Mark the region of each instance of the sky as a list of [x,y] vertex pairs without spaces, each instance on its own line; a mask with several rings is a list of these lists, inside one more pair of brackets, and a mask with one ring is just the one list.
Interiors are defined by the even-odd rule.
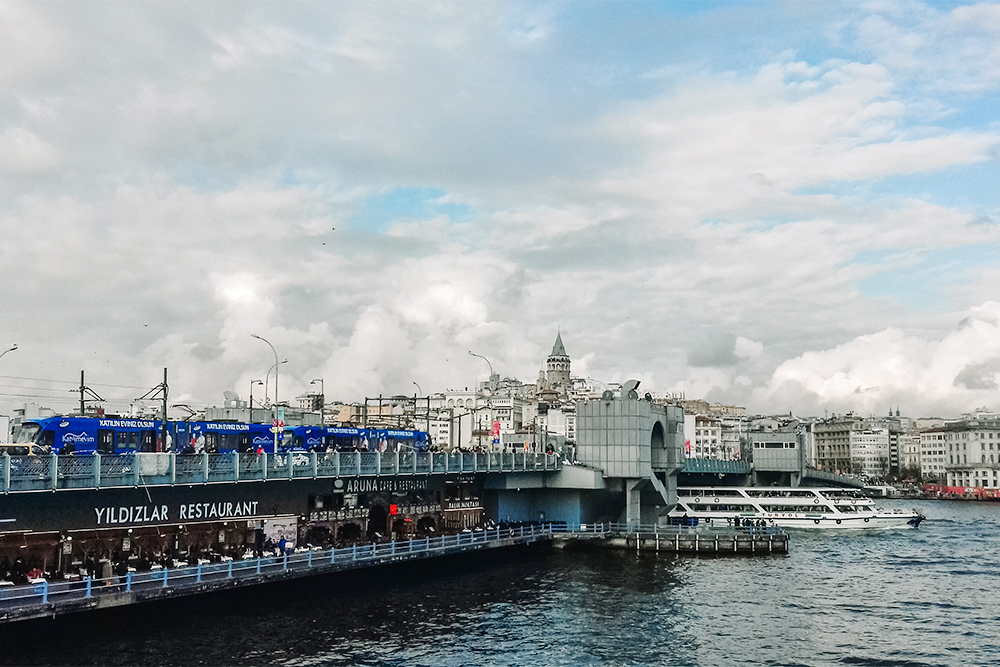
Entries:
[[533,383],[560,332],[576,375],[610,383],[639,378],[642,389],[746,406],[752,413],[812,415],[841,412],[945,417],[1000,404],[1000,4],[885,2],[376,2],[364,3],[0,2],[0,350],[19,347],[0,358],[0,415],[29,402],[69,411],[81,371],[110,411],[121,411],[168,375],[171,404],[219,405],[228,390],[246,398],[252,381],[267,376],[277,353],[280,401],[324,385],[328,401],[462,389],[488,378],[487,359],[498,374]]

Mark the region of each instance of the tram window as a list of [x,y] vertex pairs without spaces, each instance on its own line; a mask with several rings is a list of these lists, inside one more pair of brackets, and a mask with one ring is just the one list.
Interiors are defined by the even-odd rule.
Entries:
[[206,433],[205,435],[204,448],[205,452],[213,453],[218,451],[219,447],[219,433]]
[[140,433],[135,431],[123,431],[117,433],[117,448],[119,451],[124,450],[129,450],[133,451],[139,448]]
[[38,433],[41,427],[37,424],[30,423],[17,426],[15,426],[13,442],[19,444],[30,443],[35,442],[35,437]]
[[42,432],[39,444],[50,448],[54,446],[55,440],[54,435],[54,431],[47,430]]
[[154,431],[142,431],[141,450],[143,452],[154,452],[156,448],[155,444],[156,440]]
[[106,454],[112,453],[113,449],[113,444],[114,432],[111,430],[98,430],[98,441],[97,448],[99,453]]

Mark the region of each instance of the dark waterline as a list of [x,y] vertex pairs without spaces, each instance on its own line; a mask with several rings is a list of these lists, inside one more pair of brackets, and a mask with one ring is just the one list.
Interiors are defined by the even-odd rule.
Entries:
[[0,635],[0,664],[227,665],[234,664],[339,665],[853,665],[891,667],[1000,664],[1000,603],[996,602],[1000,573],[1000,504],[912,502],[885,505],[918,506],[929,518],[919,530],[837,533],[794,532],[789,556],[759,557],[679,557],[622,551],[537,549],[450,559],[430,567],[426,563],[244,591],[5,628]]

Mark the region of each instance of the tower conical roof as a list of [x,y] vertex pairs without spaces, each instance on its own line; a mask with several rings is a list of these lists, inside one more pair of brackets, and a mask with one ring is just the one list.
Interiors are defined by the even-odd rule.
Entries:
[[550,356],[568,356],[562,341],[561,337],[561,333],[557,333],[557,337]]

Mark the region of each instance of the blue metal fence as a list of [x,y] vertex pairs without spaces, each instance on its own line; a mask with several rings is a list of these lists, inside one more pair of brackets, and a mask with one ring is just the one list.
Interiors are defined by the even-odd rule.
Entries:
[[209,454],[141,453],[120,455],[18,456],[0,455],[0,492],[6,493],[62,489],[231,482],[249,480],[391,475],[416,475],[462,473],[551,471],[561,468],[559,456],[528,452],[480,453],[458,452],[407,452],[381,453],[368,452],[294,452],[278,454],[233,452]]
[[550,537],[553,531],[549,525],[534,525],[508,529],[479,530],[439,537],[326,549],[312,548],[298,550],[294,553],[212,563],[205,562],[174,568],[161,568],[106,578],[86,578],[81,580],[50,582],[43,580],[25,585],[0,588],[0,613],[59,603],[84,602],[97,596],[119,593],[156,593],[158,589],[168,589],[173,593],[191,592],[206,583],[228,580],[260,581],[263,575],[298,576],[422,557],[443,555],[465,551],[471,548],[523,543]]

